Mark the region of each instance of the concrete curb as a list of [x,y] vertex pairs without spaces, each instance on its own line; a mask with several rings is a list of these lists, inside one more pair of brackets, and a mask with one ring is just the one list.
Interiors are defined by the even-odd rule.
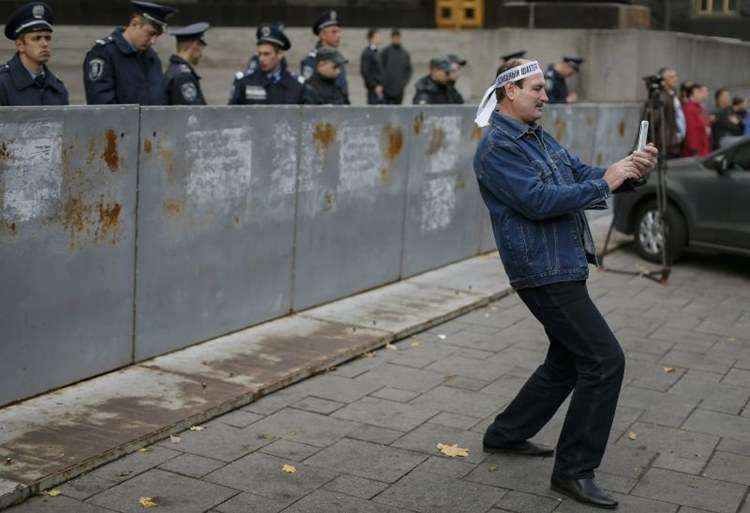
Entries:
[[[26,479],[13,479],[12,471],[0,471],[0,509],[6,508],[137,450],[253,402],[264,396],[393,342],[434,327],[513,293],[501,272],[498,254],[490,253],[444,267],[415,277],[198,345],[68,387],[0,410],[0,438],[6,447],[16,442],[28,452],[15,455],[21,465],[18,475],[33,476]],[[124,413],[130,424],[144,423],[137,430],[127,431],[117,418],[110,427],[89,422],[92,412],[108,414],[105,407],[116,401],[125,402]],[[23,446],[31,425],[37,441],[40,433],[51,433],[58,438],[49,442],[61,455],[54,464],[40,470],[33,466],[49,447],[38,441],[39,447]],[[144,395],[148,400],[159,397],[158,423],[134,417]],[[85,419],[76,424],[68,447],[59,438],[68,426],[59,419],[64,415]],[[109,437],[100,448],[78,447],[74,442],[103,432]],[[611,217],[591,222],[595,237],[603,239]],[[266,368],[256,362],[270,355],[282,362],[279,367]],[[235,366],[239,362],[240,374],[229,372],[220,364]],[[613,252],[623,244],[624,239],[619,236],[607,253]],[[50,412],[52,403],[63,413]],[[137,388],[163,387],[145,392]],[[123,396],[121,390],[131,391],[132,396]]]

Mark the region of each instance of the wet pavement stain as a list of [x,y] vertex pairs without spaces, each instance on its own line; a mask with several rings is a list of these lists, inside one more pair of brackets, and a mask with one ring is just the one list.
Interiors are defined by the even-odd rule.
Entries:
[[439,127],[434,127],[431,133],[430,140],[426,151],[426,155],[429,156],[433,155],[437,153],[444,147],[445,143],[445,133],[443,129]]
[[104,151],[102,157],[112,172],[119,171],[120,159],[117,148],[117,135],[114,130],[110,129],[105,133],[106,142],[106,146]]
[[336,137],[336,129],[332,124],[325,122],[315,124],[313,135],[313,139],[317,150],[320,154],[324,154],[334,141]]

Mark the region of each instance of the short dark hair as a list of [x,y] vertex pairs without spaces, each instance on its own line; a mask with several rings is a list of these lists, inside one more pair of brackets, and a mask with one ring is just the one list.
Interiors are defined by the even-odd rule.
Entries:
[[[524,64],[525,61],[521,59],[510,59],[504,63],[499,67],[497,72],[496,77],[508,70],[520,65]],[[504,86],[496,89],[495,93],[498,104],[505,98],[505,91]],[[517,87],[522,88],[524,83],[525,79],[521,79],[513,82]]]
[[400,30],[395,28],[391,30],[391,37],[398,36],[402,35],[401,34]]
[[376,28],[370,28],[367,33],[367,40],[369,41],[380,31]]
[[742,97],[736,96],[732,99],[732,105],[735,106],[743,104],[745,101],[746,100]]
[[720,88],[716,90],[714,97],[715,101],[719,101],[718,100],[722,93],[727,92],[725,93],[729,93],[728,89],[724,88]]

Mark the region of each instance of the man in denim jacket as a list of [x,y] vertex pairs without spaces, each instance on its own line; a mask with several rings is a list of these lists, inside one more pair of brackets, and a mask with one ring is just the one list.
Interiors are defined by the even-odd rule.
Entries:
[[480,126],[491,125],[477,149],[474,166],[482,196],[489,210],[498,249],[511,284],[535,317],[543,324],[550,343],[545,361],[531,376],[517,396],[488,428],[484,437],[484,451],[539,456],[552,456],[553,450],[528,441],[551,419],[572,390],[573,395],[558,444],[551,483],[552,489],[594,506],[612,509],[618,504],[597,486],[593,479],[604,453],[615,411],[624,371],[624,356],[621,347],[589,296],[586,287],[589,263],[596,263],[595,248],[584,210],[602,205],[611,193],[647,175],[656,163],[657,149],[650,145],[605,169],[588,166],[572,155],[536,123],[548,99],[541,67],[534,61],[515,59],[504,64],[496,82],[487,92],[478,113],[477,122]]

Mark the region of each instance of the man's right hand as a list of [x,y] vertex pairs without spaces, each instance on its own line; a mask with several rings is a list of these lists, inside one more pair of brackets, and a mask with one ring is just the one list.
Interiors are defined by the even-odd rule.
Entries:
[[641,177],[634,163],[628,158],[626,158],[617,162],[607,169],[603,177],[612,192],[617,189],[628,179],[639,180]]

